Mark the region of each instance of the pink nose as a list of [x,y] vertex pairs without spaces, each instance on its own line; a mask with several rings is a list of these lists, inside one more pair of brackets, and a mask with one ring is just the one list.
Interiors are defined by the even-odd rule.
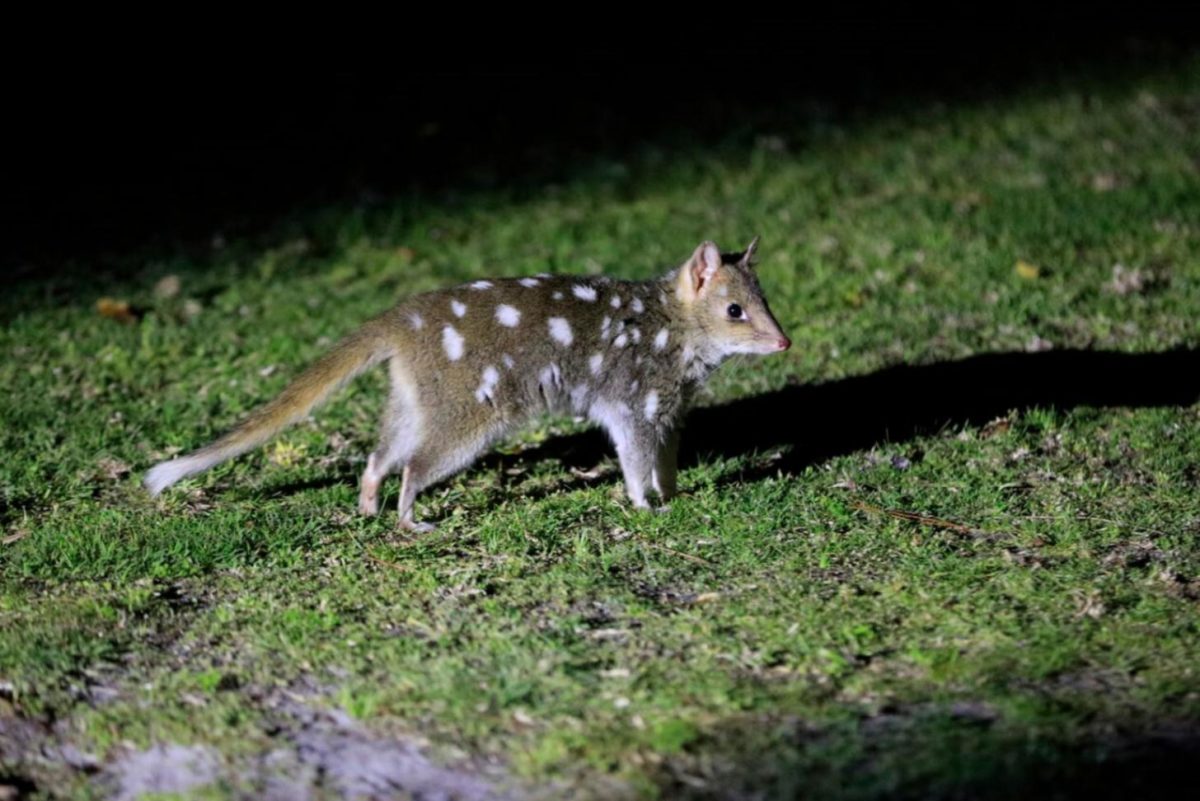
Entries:
[[791,341],[786,337],[782,337],[777,341],[778,349],[781,351],[787,350],[791,345]]

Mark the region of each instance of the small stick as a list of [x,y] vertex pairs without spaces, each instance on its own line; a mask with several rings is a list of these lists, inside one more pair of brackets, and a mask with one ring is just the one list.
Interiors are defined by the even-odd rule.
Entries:
[[408,572],[409,568],[398,563],[382,559],[373,555],[369,552],[366,553],[367,558],[379,564],[399,572]]
[[888,509],[876,506],[860,501],[853,501],[852,506],[860,510],[871,513],[889,516],[913,522],[930,527],[949,530],[976,538],[986,538],[991,536],[981,530],[940,518],[932,517],[902,510]]
[[711,561],[698,556],[679,551],[657,543],[650,542],[636,535],[632,538],[641,544],[664,551],[670,554],[699,564],[712,565]]

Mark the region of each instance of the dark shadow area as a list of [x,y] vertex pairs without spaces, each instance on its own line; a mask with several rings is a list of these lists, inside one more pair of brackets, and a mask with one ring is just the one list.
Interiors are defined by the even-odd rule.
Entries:
[[[713,457],[732,458],[781,450],[781,457],[731,476],[731,480],[754,481],[779,473],[791,475],[827,460],[887,442],[901,442],[951,426],[982,425],[1013,410],[1043,408],[1064,411],[1080,406],[1123,407],[1186,406],[1200,401],[1200,349],[1181,348],[1159,353],[1130,353],[1076,350],[985,354],[949,362],[887,368],[871,374],[810,385],[793,385],[774,391],[692,411],[687,419],[679,458],[683,468]],[[597,428],[556,438],[518,454],[490,453],[472,469],[504,472],[521,464],[552,458],[577,474],[570,481],[538,490],[522,489],[522,496],[529,499],[610,478],[591,473],[598,462],[615,455],[606,435]],[[270,492],[270,498],[357,481],[357,474],[348,473],[280,486]],[[392,503],[398,488],[390,482],[381,502]]]
[[892,367],[873,373],[820,384],[790,386],[778,391],[696,410],[688,417],[683,458],[685,465],[708,453],[728,457],[781,448],[790,449],[764,471],[792,474],[825,460],[885,442],[900,442],[950,426],[981,425],[1010,411],[1038,407],[1063,411],[1079,406],[1116,407],[1183,406],[1200,401],[1200,350],[1182,348],[1160,353],[1127,353],[1100,351],[1065,350],[1036,353],[995,353],[928,365]]
[[[1183,348],[1160,353],[1130,353],[1072,350],[1031,353],[993,353],[927,365],[891,367],[871,374],[811,385],[796,385],[720,405],[695,409],[687,418],[680,460],[684,467],[714,456],[729,458],[780,450],[784,454],[761,468],[742,472],[737,479],[750,481],[778,473],[795,474],[812,465],[885,442],[900,442],[950,426],[981,425],[1014,409],[1045,408],[1063,411],[1079,406],[1116,407],[1182,406],[1200,401],[1200,350]],[[598,429],[576,435],[557,438],[515,457],[491,456],[499,464],[545,458],[559,459],[568,467],[587,469],[613,452],[610,443]]]
[[257,64],[205,50],[204,58],[151,60],[107,46],[101,58],[62,49],[6,86],[10,124],[4,187],[8,203],[2,268],[9,276],[31,281],[117,269],[104,255],[206,246],[218,231],[229,237],[260,232],[336,203],[370,206],[402,193],[457,193],[489,188],[535,192],[548,183],[587,175],[639,149],[654,147],[669,155],[691,148],[753,145],[758,136],[786,132],[802,147],[804,134],[831,124],[850,125],[880,113],[917,111],[931,104],[992,100],[1036,85],[1081,88],[1180,68],[1195,50],[1198,34],[1175,18],[1043,14],[1035,20],[894,18],[742,21],[727,31],[693,23],[662,32],[592,28],[547,35],[449,31],[401,37],[376,51],[365,45],[348,57],[327,51],[308,62],[294,53]]
[[[1193,766],[1200,753],[1200,725],[1173,723],[1143,731],[1099,735],[1072,743],[1043,741],[1034,747],[1018,733],[1000,733],[993,718],[916,712],[866,717],[855,726],[825,731],[796,720],[751,729],[741,722],[720,727],[663,764],[656,781],[663,798],[699,800],[748,798],[911,801],[962,799],[1135,799],[1172,798],[1192,783]],[[779,739],[763,742],[771,730]]]

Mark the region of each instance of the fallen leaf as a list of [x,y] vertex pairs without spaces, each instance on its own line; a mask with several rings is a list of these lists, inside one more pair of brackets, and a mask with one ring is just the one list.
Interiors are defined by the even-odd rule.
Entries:
[[587,470],[571,467],[570,471],[575,477],[587,480],[593,480],[604,474],[604,470],[598,466]]
[[290,467],[298,463],[304,456],[305,448],[285,441],[278,441],[271,450],[268,457],[270,462],[282,467]]
[[1026,352],[1043,352],[1053,349],[1053,343],[1035,334],[1030,339],[1026,344],[1025,348]]
[[7,545],[13,544],[23,539],[28,536],[28,532],[22,529],[18,529],[1,539],[0,540],[0,544]]
[[1034,280],[1038,278],[1040,274],[1040,269],[1036,266],[1022,259],[1018,259],[1014,267],[1015,272],[1020,278],[1028,280]]
[[108,297],[102,297],[96,301],[96,310],[102,316],[126,324],[136,323],[138,318],[128,302]]
[[181,287],[181,279],[176,275],[173,274],[162,277],[155,285],[153,291],[156,298],[164,300],[174,298],[180,293]]
[[1011,421],[1006,418],[996,418],[986,424],[980,432],[982,438],[988,438],[1005,433],[1011,428]]
[[628,636],[628,632],[622,629],[608,628],[600,628],[586,633],[592,639],[605,641],[610,640],[624,639]]
[[96,464],[101,475],[110,480],[117,480],[127,475],[131,472],[131,467],[122,461],[114,458],[106,457],[101,459]]
[[1141,292],[1145,287],[1146,281],[1143,272],[1137,268],[1127,268],[1123,265],[1118,263],[1113,266],[1111,280],[1103,286],[1103,290],[1121,296]]
[[1106,611],[1106,607],[1097,591],[1093,591],[1086,593],[1080,591],[1075,594],[1077,603],[1076,616],[1094,619],[1098,619],[1102,617]]

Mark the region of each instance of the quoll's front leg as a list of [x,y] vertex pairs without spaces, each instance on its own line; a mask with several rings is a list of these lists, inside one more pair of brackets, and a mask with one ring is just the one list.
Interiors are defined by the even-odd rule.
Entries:
[[680,436],[679,429],[671,429],[657,446],[655,464],[652,476],[653,487],[658,494],[664,508],[677,493],[677,458]]
[[658,489],[653,477],[656,463],[659,437],[652,426],[634,424],[629,426],[613,438],[617,443],[617,450],[624,477],[627,493],[634,507],[645,509],[651,508],[645,496],[649,489]]

